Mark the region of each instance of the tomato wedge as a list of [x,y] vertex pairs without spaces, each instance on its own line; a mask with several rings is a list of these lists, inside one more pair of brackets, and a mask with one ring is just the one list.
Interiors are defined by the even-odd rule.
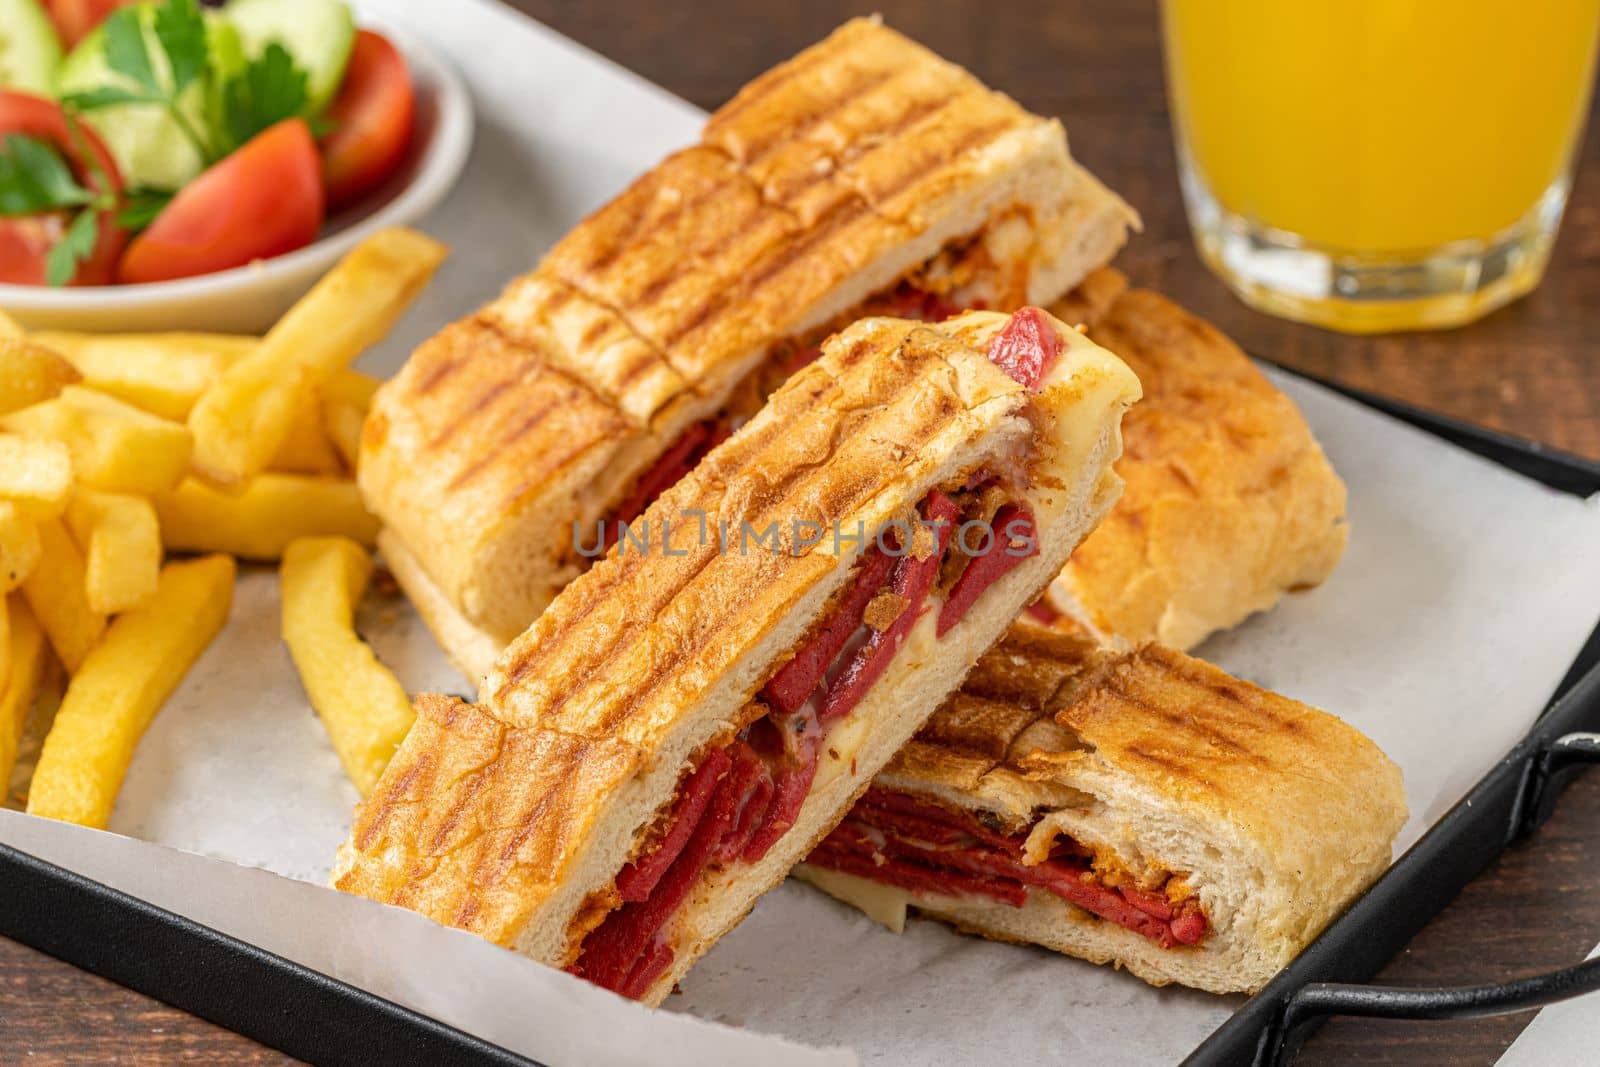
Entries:
[[137,2],[137,0],[46,0],[47,11],[59,32],[65,47],[70,50],[118,8]]
[[[19,134],[50,143],[62,154],[78,182],[95,193],[103,192],[107,182],[114,193],[121,193],[122,183],[116,164],[101,141],[85,125],[69,122],[57,103],[21,92],[0,92],[0,144],[7,135]],[[46,284],[46,258],[64,233],[69,219],[65,214],[54,213],[27,217],[0,218],[0,283],[40,285]],[[110,282],[127,237],[115,224],[115,208],[100,213],[98,238],[93,254],[81,264],[71,284],[96,285]]]
[[156,282],[217,272],[293,251],[314,241],[323,223],[325,208],[318,155],[308,125],[299,118],[286,120],[267,129],[184,187],[127,250],[118,270],[118,280],[125,283]]
[[333,130],[322,139],[323,173],[329,206],[335,210],[349,205],[381,185],[401,164],[411,142],[415,110],[414,90],[407,64],[398,49],[384,37],[367,29],[358,31],[345,78],[325,117]]

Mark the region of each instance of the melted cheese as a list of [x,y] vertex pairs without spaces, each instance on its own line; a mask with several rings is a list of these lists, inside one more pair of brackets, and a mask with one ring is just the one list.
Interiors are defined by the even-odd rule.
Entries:
[[898,934],[904,931],[910,894],[905,890],[856,876],[808,864],[803,869],[803,878],[835,898],[859,910],[869,918]]

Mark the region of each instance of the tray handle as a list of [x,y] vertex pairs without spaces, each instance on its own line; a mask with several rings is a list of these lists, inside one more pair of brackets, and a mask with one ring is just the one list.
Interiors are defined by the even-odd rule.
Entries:
[[[1600,956],[1566,968],[1495,984],[1448,987],[1404,987],[1342,983],[1311,983],[1300,988],[1285,1002],[1273,1024],[1264,1031],[1255,1061],[1257,1067],[1285,1067],[1292,1063],[1315,1022],[1338,1015],[1393,1019],[1440,1020],[1482,1017],[1523,1011],[1600,990]],[[1532,831],[1548,817],[1559,791],[1550,787],[1556,776],[1579,765],[1600,763],[1600,733],[1574,732],[1552,740],[1535,758],[1513,831],[1518,834]]]

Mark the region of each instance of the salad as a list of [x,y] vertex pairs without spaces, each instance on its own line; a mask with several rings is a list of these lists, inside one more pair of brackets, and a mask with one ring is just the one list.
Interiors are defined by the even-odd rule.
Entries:
[[356,26],[350,9],[339,0],[237,0],[204,8],[195,0],[0,0],[0,283],[79,286],[157,282],[222,271],[305,247],[317,238],[327,214],[359,202],[400,169],[412,140],[415,92],[404,57],[383,35]]

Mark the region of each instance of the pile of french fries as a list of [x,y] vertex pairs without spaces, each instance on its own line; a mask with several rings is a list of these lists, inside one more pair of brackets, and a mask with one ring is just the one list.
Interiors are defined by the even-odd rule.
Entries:
[[351,777],[365,792],[410,725],[409,700],[354,632],[352,616],[372,566],[369,553],[379,525],[363,506],[353,478],[362,422],[377,382],[349,367],[364,350],[385,336],[435,272],[447,250],[421,233],[392,228],[357,246],[262,338],[196,334],[92,335],[24,332],[0,311],[0,794],[10,781],[29,714],[58,666],[67,682],[26,790],[29,813],[105,828],[135,748],[160,707],[224,625],[231,605],[237,559],[283,563],[284,633],[310,694]]

